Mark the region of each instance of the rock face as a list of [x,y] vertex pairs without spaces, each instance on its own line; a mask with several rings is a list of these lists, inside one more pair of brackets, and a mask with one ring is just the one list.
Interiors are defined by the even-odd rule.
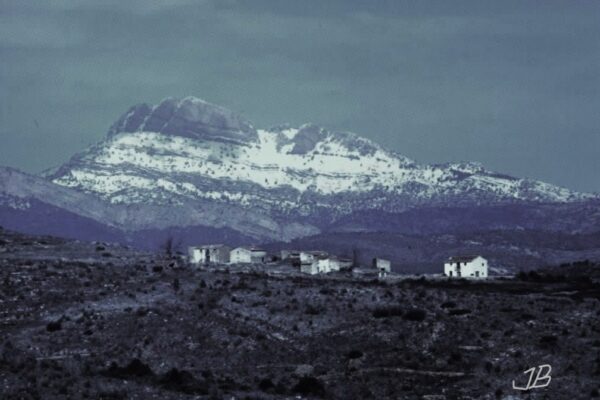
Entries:
[[[598,196],[579,193],[537,181],[521,179],[490,171],[475,162],[423,165],[352,133],[331,131],[309,123],[298,128],[285,126],[269,129],[257,129],[234,112],[189,96],[183,99],[168,98],[155,106],[140,104],[132,107],[112,125],[105,140],[76,155],[61,167],[44,175],[46,180],[29,176],[17,181],[4,174],[5,190],[20,199],[35,198],[90,218],[131,235],[136,232],[177,229],[196,232],[200,228],[223,230],[224,234],[254,241],[289,240],[319,233],[342,226],[357,230],[372,230],[389,220],[388,216],[425,208],[445,209],[501,206],[509,204],[525,204],[529,206],[545,203],[569,205],[593,200]],[[442,229],[461,222],[460,218],[444,218]],[[531,220],[543,221],[539,216]]]
[[257,137],[256,130],[246,121],[236,114],[229,110],[192,97],[181,99],[167,98],[156,106],[151,108],[146,104],[135,105],[119,118],[109,131],[109,137],[124,132],[148,131],[197,139],[206,139],[239,142],[250,142],[255,141]]

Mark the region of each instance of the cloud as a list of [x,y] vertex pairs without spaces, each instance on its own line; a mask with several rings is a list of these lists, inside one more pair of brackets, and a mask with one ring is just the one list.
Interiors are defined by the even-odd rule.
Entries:
[[[0,0],[0,84],[0,116],[2,133],[17,132],[9,149],[0,148],[0,158],[16,160],[14,166],[57,163],[86,144],[100,139],[112,121],[133,103],[154,102],[168,96],[196,95],[239,111],[258,126],[309,121],[366,135],[413,158],[429,163],[474,158],[496,169],[578,187],[592,186],[593,170],[600,168],[596,157],[577,157],[590,152],[598,142],[600,77],[600,27],[597,23],[600,3],[523,2],[439,1],[294,1],[180,0],[164,1]],[[32,137],[30,112],[33,108],[46,136],[54,139],[37,159],[28,159],[29,144],[23,137]],[[570,170],[555,161],[578,158]]]
[[29,15],[0,15],[0,47],[29,47],[64,48],[78,45],[86,41],[82,30],[70,28],[51,18],[45,16]]

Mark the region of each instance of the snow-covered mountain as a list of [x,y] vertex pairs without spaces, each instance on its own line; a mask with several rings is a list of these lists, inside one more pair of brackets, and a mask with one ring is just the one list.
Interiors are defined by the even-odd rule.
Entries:
[[596,197],[534,180],[520,179],[486,170],[481,164],[471,162],[430,165],[423,165],[352,133],[332,131],[310,124],[297,127],[283,126],[260,130],[232,111],[189,96],[183,99],[167,98],[154,107],[143,104],[132,107],[113,124],[104,140],[74,157],[58,169],[46,172],[46,177],[56,184],[93,195],[125,210],[111,220],[112,225],[126,229],[165,228],[171,226],[196,226],[227,227],[261,239],[290,239],[320,232],[326,226],[347,215],[368,210],[397,213],[418,207],[448,207],[521,203],[561,203],[582,201]]

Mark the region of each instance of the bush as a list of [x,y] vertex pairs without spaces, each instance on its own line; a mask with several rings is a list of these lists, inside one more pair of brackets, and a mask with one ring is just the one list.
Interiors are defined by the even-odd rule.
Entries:
[[467,309],[453,309],[448,311],[448,314],[452,316],[457,316],[469,314],[471,313],[471,310]]
[[275,386],[271,380],[272,379],[265,378],[260,381],[258,386],[261,391],[265,392],[269,390],[274,388]]
[[454,308],[458,305],[454,302],[452,301],[448,301],[441,304],[441,308]]
[[201,394],[205,395],[208,394],[208,386],[205,382],[197,380],[192,374],[184,370],[179,370],[176,368],[172,368],[160,379],[160,383],[167,389],[188,394]]
[[372,314],[374,318],[386,318],[391,317],[402,316],[403,312],[402,308],[398,306],[390,306],[388,307],[378,307],[373,310]]
[[53,332],[58,331],[62,329],[62,324],[61,320],[56,320],[58,321],[53,321],[47,324],[46,329],[49,332]]
[[311,395],[319,396],[321,397],[325,395],[325,388],[322,382],[318,379],[314,377],[304,377],[299,380],[299,382],[294,386],[293,391],[299,393],[306,396]]
[[543,335],[545,336],[541,336],[539,340],[539,344],[543,347],[551,347],[555,345],[556,344],[558,340],[556,336],[550,335]]
[[109,367],[103,374],[110,377],[119,378],[125,379],[131,377],[138,377],[153,376],[154,374],[150,367],[135,357],[130,363],[123,367],[120,367],[113,361]]
[[324,310],[320,307],[317,307],[313,305],[308,305],[306,308],[305,313],[309,315],[318,315],[322,313],[323,311]]
[[405,313],[403,317],[406,320],[419,322],[424,320],[426,316],[426,311],[421,309],[412,309]]
[[348,353],[347,357],[350,359],[357,359],[363,357],[364,353],[362,351],[358,350],[352,350]]

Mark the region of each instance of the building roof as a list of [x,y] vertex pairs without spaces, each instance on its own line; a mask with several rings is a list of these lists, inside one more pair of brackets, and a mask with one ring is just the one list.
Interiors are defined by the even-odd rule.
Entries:
[[301,251],[301,253],[307,254],[311,254],[315,256],[326,256],[329,254],[325,251],[317,250],[311,250],[307,251]]
[[448,261],[451,262],[470,262],[474,260],[476,258],[481,256],[478,255],[461,255],[457,256],[452,256],[448,258]]
[[223,244],[207,244],[205,245],[201,245],[191,246],[189,247],[196,248],[217,248],[228,247],[227,245]]
[[233,250],[243,249],[244,250],[252,252],[265,252],[265,250],[256,247],[248,246],[239,246],[241,247],[237,247],[234,249]]

